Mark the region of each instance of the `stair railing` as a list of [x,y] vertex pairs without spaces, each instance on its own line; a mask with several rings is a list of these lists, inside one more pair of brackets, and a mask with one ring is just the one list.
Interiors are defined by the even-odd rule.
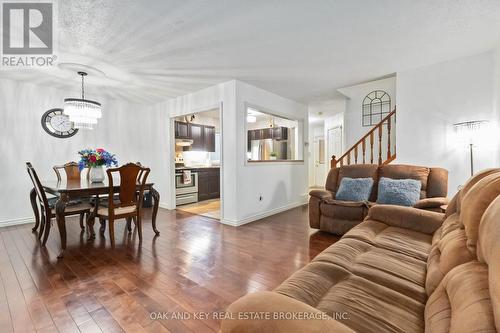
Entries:
[[[331,161],[331,168],[335,168],[337,165],[344,166],[342,165],[361,164],[357,162],[361,162],[363,164],[368,163],[373,164],[375,160],[378,165],[387,164],[394,160],[396,157],[396,148],[395,141],[392,137],[393,133],[391,132],[396,122],[396,109],[394,109],[367,133],[338,159],[333,154]],[[384,152],[383,144],[384,138],[386,142],[386,152]],[[367,147],[369,150],[369,157],[366,153]],[[374,147],[378,151],[374,154]],[[375,141],[377,137],[378,142]]]

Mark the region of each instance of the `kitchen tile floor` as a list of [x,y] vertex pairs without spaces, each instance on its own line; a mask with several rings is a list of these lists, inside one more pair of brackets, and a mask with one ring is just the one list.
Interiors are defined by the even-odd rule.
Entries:
[[180,210],[194,214],[203,216],[215,219],[220,220],[220,199],[210,199],[212,200],[207,200],[195,203],[178,206],[176,209]]

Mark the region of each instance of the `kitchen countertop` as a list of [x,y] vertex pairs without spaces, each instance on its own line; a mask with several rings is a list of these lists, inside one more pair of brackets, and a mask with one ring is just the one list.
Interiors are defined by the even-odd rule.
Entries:
[[176,167],[175,170],[190,170],[207,169],[220,169],[220,166],[198,166],[196,167]]

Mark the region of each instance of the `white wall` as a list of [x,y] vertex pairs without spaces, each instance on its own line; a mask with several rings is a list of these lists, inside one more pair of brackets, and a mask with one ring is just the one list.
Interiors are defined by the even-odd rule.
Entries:
[[[236,166],[234,161],[237,155],[235,142],[237,129],[235,127],[236,120],[235,113],[236,84],[234,80],[217,85],[186,95],[171,99],[155,107],[159,109],[162,109],[169,122],[175,117],[203,111],[212,110],[222,105],[222,110],[221,152],[221,174],[222,178],[221,195],[224,199],[221,203],[221,218],[226,219],[237,220],[237,207],[235,203],[237,200],[236,184],[237,174]],[[170,193],[165,208],[171,209],[175,209],[175,195],[174,176],[175,168],[174,157],[175,157],[173,128],[172,123],[163,131],[166,137],[162,144],[164,144],[164,150],[170,161],[166,166],[162,181],[170,187],[166,191]]]
[[[494,60],[494,69],[493,73],[494,77],[493,81],[494,87],[494,111],[495,115],[494,117],[496,121],[496,129],[499,130],[500,128],[500,43],[493,52]],[[496,151],[496,166],[500,166],[500,144]],[[499,144],[497,141],[497,145]]]
[[[308,176],[308,156],[302,152],[304,162],[246,163],[246,148],[247,144],[245,128],[246,118],[246,105],[250,104],[264,111],[287,118],[301,120],[303,127],[302,135],[305,140],[298,140],[303,143],[308,137],[308,115],[307,106],[255,87],[240,81],[236,81],[236,106],[234,111],[236,116],[234,126],[236,133],[236,156],[234,162],[236,166],[237,200],[237,211],[236,220],[231,220],[225,216],[224,222],[231,224],[239,224],[248,222],[307,202]],[[300,144],[297,149],[304,151],[304,145]],[[223,163],[228,164],[226,158]],[[259,201],[261,195],[263,200]]]
[[103,98],[90,88],[88,93],[91,98],[101,102],[103,106],[103,116],[94,130],[81,130],[73,137],[66,139],[59,139],[48,135],[42,128],[40,122],[41,115],[48,109],[62,106],[64,97],[78,96],[78,91],[70,92],[9,80],[0,80],[0,132],[2,136],[0,143],[1,156],[0,161],[0,225],[12,224],[32,221],[33,215],[29,200],[29,193],[32,185],[25,168],[25,161],[32,162],[41,179],[56,179],[52,169],[54,165],[78,160],[77,151],[86,148],[104,148],[117,155],[119,163],[140,161],[152,168],[150,179],[155,182],[159,180],[162,167],[155,149],[161,124],[158,120],[158,113],[147,106],[122,102],[117,100]]
[[[274,114],[296,119],[301,118],[307,124],[307,108],[303,105],[239,81],[231,81],[196,92],[170,100],[166,102],[166,109],[171,117],[179,116],[210,109],[219,103],[223,103],[222,122],[222,170],[223,182],[221,194],[223,198],[221,212],[223,224],[240,225],[306,202],[307,184],[307,162],[277,162],[258,165],[250,165],[246,163],[246,150],[247,146],[245,129],[246,117],[246,103],[261,107],[263,111],[269,111]],[[174,162],[166,170],[166,175],[173,175]],[[170,156],[173,162],[172,148],[167,146]],[[261,193],[264,200],[259,201]],[[174,205],[173,200],[170,206]]]
[[[398,108],[397,115],[397,163],[407,163],[428,166],[440,166],[449,170],[449,196],[453,195],[456,191],[458,186],[464,183],[470,176],[468,150],[463,146],[457,145],[454,136],[453,123],[464,121],[483,119],[494,121],[497,117],[493,106],[494,98],[494,55],[492,51],[483,54],[397,73]],[[475,171],[497,165],[495,156],[498,150],[498,145],[494,143],[496,138],[492,136],[490,144],[475,148]]]
[[371,92],[375,90],[382,90],[388,93],[391,98],[391,112],[396,105],[396,77],[389,77],[389,78],[378,80],[339,89],[337,90],[347,97],[346,106],[346,111],[344,115],[344,122],[345,126],[344,130],[345,136],[345,150],[350,148],[364,135],[372,128],[368,126],[362,126],[362,104],[365,97]]

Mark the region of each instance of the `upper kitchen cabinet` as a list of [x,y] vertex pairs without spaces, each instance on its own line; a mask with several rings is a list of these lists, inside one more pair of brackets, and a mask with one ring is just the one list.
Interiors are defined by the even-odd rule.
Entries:
[[290,161],[303,162],[304,150],[304,119],[298,118],[299,119],[288,118],[261,110],[257,107],[251,106],[247,106],[246,122],[247,136],[246,144],[247,158],[247,162],[275,162]]
[[175,121],[175,139],[188,139],[193,141],[191,146],[185,148],[194,151],[198,151],[215,152],[215,127],[211,126],[198,124]]
[[205,147],[205,151],[210,152],[215,152],[215,127],[211,126],[204,126],[204,135]]
[[191,139],[190,128],[190,124],[182,122],[176,121],[174,123],[175,134],[175,138],[178,139]]
[[288,128],[280,126],[281,127],[276,127],[272,128],[272,138],[276,140],[287,140],[288,138]]
[[193,140],[192,147],[191,145],[191,150],[196,151],[204,151],[205,149],[205,135],[204,127],[203,125],[195,124],[191,123],[190,126],[191,139]]

